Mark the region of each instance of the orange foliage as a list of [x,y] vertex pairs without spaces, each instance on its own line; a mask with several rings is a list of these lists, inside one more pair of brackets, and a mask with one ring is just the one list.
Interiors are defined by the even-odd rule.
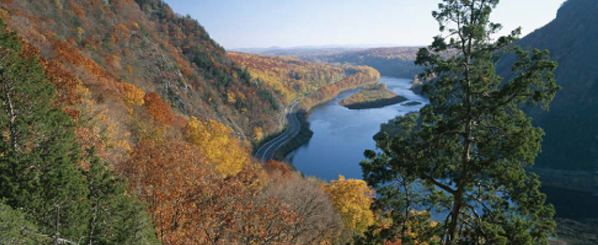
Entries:
[[170,139],[161,144],[150,141],[141,141],[131,154],[131,158],[121,166],[121,171],[130,179],[131,186],[147,204],[156,228],[156,233],[163,244],[261,244],[272,238],[271,242],[290,241],[291,237],[285,237],[286,227],[300,221],[296,213],[274,199],[260,199],[258,195],[261,189],[263,174],[253,165],[249,165],[237,174],[226,178],[219,177],[200,155],[197,147],[177,139]]
[[175,118],[174,114],[169,104],[166,103],[160,96],[160,95],[154,92],[151,92],[144,95],[144,102],[147,113],[156,121],[167,125],[173,123]]
[[402,243],[400,239],[399,239],[394,242],[387,241],[386,240],[385,245],[401,245]]
[[50,62],[42,62],[44,69],[45,75],[49,77],[50,81],[55,85],[58,92],[56,98],[63,108],[64,111],[72,118],[78,118],[80,115],[80,111],[72,107],[81,104],[83,94],[86,89],[82,85],[80,80],[65,69],[62,64],[55,61]]
[[273,173],[279,173],[283,176],[287,177],[291,176],[292,173],[287,164],[274,160],[269,160],[265,165],[265,170],[269,172],[268,173],[272,174]]
[[64,62],[76,65],[80,65],[86,68],[89,73],[97,77],[106,77],[115,80],[113,75],[100,66],[94,61],[83,56],[80,51],[67,42],[63,41],[56,41],[53,48],[59,59]]

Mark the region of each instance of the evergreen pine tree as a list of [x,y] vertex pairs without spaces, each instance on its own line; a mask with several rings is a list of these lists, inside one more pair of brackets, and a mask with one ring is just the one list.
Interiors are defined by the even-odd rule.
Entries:
[[[76,141],[74,131],[75,126],[71,120],[53,101],[56,92],[53,86],[45,76],[36,55],[24,54],[23,45],[17,37],[16,33],[7,31],[5,26],[0,20],[0,100],[1,104],[0,119],[0,200],[7,205],[0,204],[0,211],[10,215],[10,220],[18,221],[29,233],[25,234],[23,229],[18,228],[0,232],[0,237],[5,235],[27,244],[40,237],[54,237],[57,230],[59,239],[90,244],[158,244],[149,217],[141,203],[125,193],[126,187],[124,180],[115,177],[103,162],[90,151],[89,159],[82,159],[79,146]],[[78,164],[89,162],[89,169],[82,168]],[[10,221],[0,220],[0,226]],[[23,237],[16,235],[19,230]]]
[[[86,228],[82,225],[87,217],[88,203],[86,199],[87,194],[83,177],[76,164],[80,159],[70,118],[52,103],[52,98],[55,94],[54,88],[45,76],[37,58],[29,57],[21,52],[22,46],[15,33],[6,31],[6,27],[2,24],[0,32],[0,98],[2,109],[0,116],[0,172],[0,198],[4,198],[7,204],[28,214],[34,224],[45,234],[54,234],[58,218],[60,236],[77,239],[84,235]],[[60,216],[56,217],[60,208]]]
[[[443,216],[436,232],[418,234],[420,239],[427,236],[428,243],[439,242],[443,244],[546,244],[556,224],[553,219],[554,207],[544,204],[546,196],[539,191],[540,182],[537,175],[526,172],[525,167],[531,166],[540,150],[543,131],[531,125],[531,120],[520,110],[521,106],[541,106],[546,109],[559,88],[555,84],[553,72],[557,64],[549,60],[547,51],[524,51],[513,44],[520,32],[516,29],[509,36],[491,39],[502,27],[489,20],[490,12],[498,5],[499,0],[444,0],[433,14],[440,25],[440,31],[448,34],[435,37],[432,45],[419,51],[416,63],[426,67],[426,72],[420,78],[430,80],[423,86],[423,93],[429,97],[430,103],[421,110],[419,116],[408,116],[398,120],[404,133],[393,139],[380,141],[378,146],[384,152],[377,154],[372,151],[365,152],[369,160],[362,163],[365,180],[376,188],[380,196],[378,203],[379,210],[394,219],[393,228],[396,232],[389,234],[405,241],[413,241],[412,236],[403,237],[401,232],[410,216],[395,213],[410,213],[404,208],[432,210]],[[506,82],[495,73],[495,64],[505,53],[514,53],[517,59],[512,68],[514,77]],[[400,188],[404,181],[422,195],[417,206],[407,205],[413,195]],[[444,58],[447,52],[457,52],[454,56]]]
[[126,184],[124,180],[114,176],[112,171],[108,169],[107,165],[94,155],[93,150],[90,150],[89,155],[91,159],[89,169],[84,172],[86,178],[88,190],[88,199],[90,203],[90,217],[87,224],[88,230],[88,234],[86,238],[87,244],[103,244],[107,245],[112,244],[158,244],[154,231],[144,205],[140,202],[131,197],[126,195]]

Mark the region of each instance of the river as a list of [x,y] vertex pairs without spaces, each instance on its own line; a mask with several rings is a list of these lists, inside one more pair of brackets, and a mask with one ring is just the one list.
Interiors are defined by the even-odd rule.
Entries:
[[[340,173],[347,178],[362,179],[362,172],[359,163],[364,160],[363,153],[366,149],[375,149],[375,142],[372,137],[379,131],[380,124],[396,117],[420,110],[429,101],[409,90],[413,80],[387,77],[382,77],[380,83],[386,83],[390,90],[408,99],[406,102],[376,109],[356,110],[350,110],[337,104],[341,100],[359,90],[353,90],[342,93],[334,99],[313,109],[309,118],[310,127],[314,134],[309,143],[290,153],[287,158],[297,169],[307,176],[314,176],[327,181],[337,179]],[[541,190],[548,195],[548,203],[554,204],[557,210],[557,217],[562,217],[574,219],[593,218],[598,218],[598,213],[594,211],[598,204],[598,197],[587,193],[571,191],[553,187],[545,187]],[[419,102],[423,104],[415,106],[406,106],[410,102]]]
[[[359,90],[353,90],[342,93],[334,99],[313,109],[309,117],[310,129],[315,133],[309,143],[290,153],[287,158],[298,170],[308,176],[315,176],[325,180],[338,179],[339,173],[348,178],[362,179],[361,168],[358,164],[364,159],[363,152],[367,149],[375,149],[375,142],[372,137],[379,131],[379,126],[389,120],[407,113],[418,111],[429,101],[410,90],[412,79],[406,79],[387,77],[382,77],[379,82],[387,84],[387,88],[395,93],[408,99],[406,102],[375,109],[351,110],[337,104],[341,100]],[[410,102],[420,102],[420,105],[410,106],[404,105]]]

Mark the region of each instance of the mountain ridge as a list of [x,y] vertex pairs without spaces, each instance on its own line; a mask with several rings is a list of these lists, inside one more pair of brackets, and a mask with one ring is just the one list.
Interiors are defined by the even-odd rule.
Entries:
[[[550,106],[550,111],[546,112],[539,110],[528,111],[528,115],[534,118],[534,123],[543,128],[546,134],[543,143],[543,151],[536,161],[540,167],[548,167],[560,169],[594,171],[598,170],[598,130],[595,126],[598,121],[598,74],[597,66],[598,48],[594,43],[598,38],[598,27],[588,23],[598,23],[598,2],[590,0],[567,0],[559,10],[556,19],[521,39],[517,44],[526,49],[548,49],[552,60],[558,61],[559,66],[555,72],[557,84],[562,86],[562,90],[558,92]],[[510,69],[499,63],[498,71],[503,75]]]

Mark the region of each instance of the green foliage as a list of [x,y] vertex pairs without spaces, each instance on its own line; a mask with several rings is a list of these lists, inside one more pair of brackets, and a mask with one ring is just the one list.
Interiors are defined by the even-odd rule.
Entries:
[[[440,242],[444,244],[547,244],[548,237],[553,234],[555,224],[553,218],[554,208],[544,204],[546,196],[538,190],[540,183],[537,175],[527,173],[524,167],[533,165],[535,158],[540,151],[543,131],[531,125],[531,120],[519,109],[522,105],[547,107],[557,91],[553,73],[556,63],[549,60],[548,52],[539,50],[525,51],[512,45],[519,33],[519,29],[493,43],[490,38],[502,27],[489,21],[490,12],[498,5],[498,0],[445,0],[433,14],[440,24],[440,30],[449,32],[446,36],[437,36],[431,46],[420,50],[416,63],[427,67],[422,77],[437,77],[424,85],[422,92],[430,98],[430,104],[424,107],[418,115],[411,115],[399,120],[400,133],[396,138],[379,140],[377,146],[383,151],[377,154],[371,151],[366,152],[367,161],[363,161],[364,179],[379,192],[378,210],[391,212],[390,218],[394,220],[392,229],[404,232],[409,209],[423,208],[445,214],[439,233],[421,233],[420,242]],[[503,53],[513,53],[518,57],[512,66],[513,76],[508,82],[495,74],[495,64]],[[448,50],[460,50],[457,55],[443,59],[442,54]]]
[[88,204],[85,200],[86,191],[82,176],[75,165],[79,160],[78,148],[75,144],[75,138],[69,117],[51,103],[51,99],[56,92],[45,76],[36,58],[30,58],[20,54],[21,44],[17,41],[15,33],[8,32],[3,28],[0,40],[0,52],[2,52],[0,63],[0,97],[3,109],[0,115],[0,130],[3,134],[0,139],[0,176],[0,197],[5,198],[8,205],[25,210],[44,234],[53,234],[57,205],[63,210],[60,215],[60,233],[67,237],[81,237],[85,234],[84,221],[87,214]]
[[49,243],[49,238],[43,236],[39,234],[35,225],[25,219],[25,214],[21,212],[14,210],[8,205],[0,203],[0,244],[5,245],[11,244],[22,245],[32,245],[45,244]]
[[398,95],[391,91],[386,88],[386,84],[382,84],[378,83],[378,84],[369,85],[358,92],[353,94],[350,96],[345,98],[338,103],[350,109],[359,109],[378,108],[406,101],[404,97]]
[[30,244],[40,236],[54,236],[58,225],[58,237],[74,242],[82,239],[95,244],[155,244],[156,240],[143,208],[138,202],[125,195],[123,183],[112,176],[111,172],[91,153],[90,167],[86,171],[78,165],[85,164],[87,159],[81,159],[80,147],[75,141],[74,126],[69,117],[55,103],[55,89],[46,76],[32,48],[18,39],[16,33],[7,31],[4,24],[0,23],[0,99],[2,107],[0,117],[0,199],[9,206],[23,212],[15,213],[2,206],[1,212],[7,212],[7,217],[21,225],[7,232],[7,236],[13,236],[15,229],[20,229],[23,235],[23,244]]
[[[89,169],[84,172],[89,192],[87,197],[90,203],[90,217],[87,224],[88,231],[87,242],[92,244],[158,244],[151,222],[146,211],[146,207],[140,202],[132,198],[125,195],[126,187],[124,180],[119,178],[115,178],[105,163],[101,162],[99,157],[92,157]],[[93,156],[93,151],[89,154]]]

